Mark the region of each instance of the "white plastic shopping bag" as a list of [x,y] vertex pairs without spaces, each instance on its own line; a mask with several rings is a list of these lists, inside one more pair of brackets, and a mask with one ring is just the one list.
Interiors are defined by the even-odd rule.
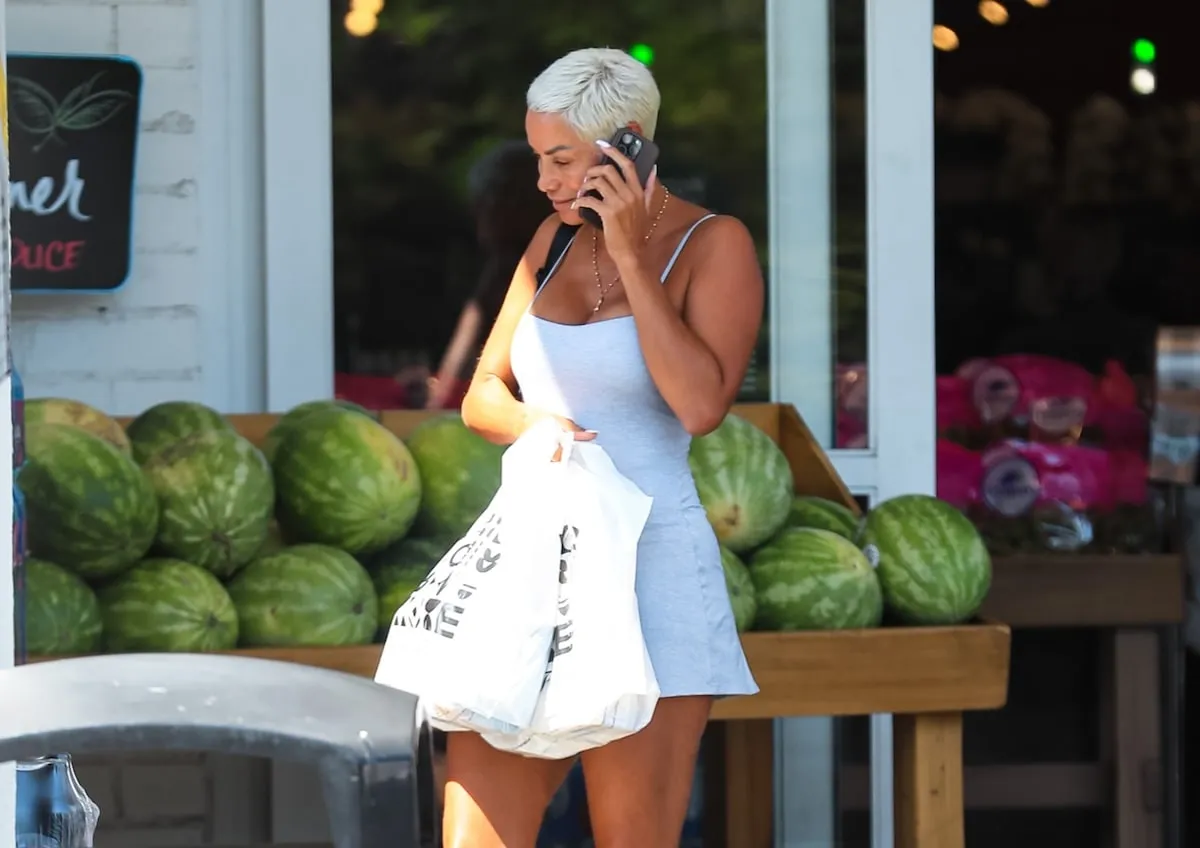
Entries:
[[374,680],[379,683],[417,695],[431,724],[445,730],[512,731],[529,726],[540,691],[557,621],[557,582],[562,514],[560,495],[566,466],[552,460],[561,443],[561,430],[552,422],[530,429],[503,453],[501,488],[465,536],[449,550],[394,615]]
[[530,756],[559,759],[623,738],[644,728],[652,716],[660,693],[643,638],[635,591],[637,544],[649,515],[652,499],[619,473],[602,447],[585,442],[564,443],[562,460],[567,474],[560,491],[565,518],[560,540],[558,619],[544,685],[529,725],[518,731],[487,732],[482,735],[492,746]]

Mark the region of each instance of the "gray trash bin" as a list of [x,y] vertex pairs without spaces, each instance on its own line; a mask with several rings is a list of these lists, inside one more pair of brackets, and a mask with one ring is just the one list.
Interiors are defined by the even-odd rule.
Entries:
[[186,654],[137,654],[84,657],[26,665],[0,671],[0,762],[27,759],[61,751],[79,754],[91,751],[170,750],[210,751],[316,763],[321,775],[334,843],[339,848],[414,848],[437,843],[429,728],[418,720],[415,698],[361,677],[290,663],[220,655]]

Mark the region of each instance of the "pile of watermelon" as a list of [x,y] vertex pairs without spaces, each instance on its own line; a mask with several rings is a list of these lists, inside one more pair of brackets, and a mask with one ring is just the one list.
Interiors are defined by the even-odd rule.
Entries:
[[[395,610],[486,506],[499,485],[502,449],[469,431],[455,413],[432,416],[401,441],[368,411],[341,401],[312,401],[292,409],[252,442],[217,411],[193,402],[167,402],[151,407],[124,427],[102,412],[77,401],[45,398],[26,401],[28,463],[18,479],[27,501],[29,543],[27,637],[31,654],[57,655],[103,651],[204,651],[242,648],[363,645],[379,638]],[[732,414],[715,431],[692,442],[689,458],[701,502],[718,538],[725,578],[738,631],[838,629],[876,627],[887,618],[906,624],[939,625],[965,621],[975,615],[990,585],[991,562],[974,526],[950,504],[911,494],[880,503],[863,518],[842,503],[797,494],[787,457],[765,433]]]
[[699,496],[720,542],[726,581],[738,630],[779,631],[852,629],[880,626],[885,620],[914,625],[948,625],[967,621],[977,613],[991,585],[991,561],[978,531],[962,513],[946,502],[923,495],[903,495],[882,502],[862,517],[841,503],[817,497],[795,495],[793,475],[788,459],[767,435],[740,417],[731,414],[714,432],[693,441],[689,457]]
[[34,655],[152,651],[216,651],[237,648],[363,645],[376,639],[396,608],[485,507],[499,485],[502,449],[469,432],[456,414],[429,418],[403,442],[360,407],[337,401],[306,402],[283,415],[256,444],[237,432],[228,418],[199,403],[176,401],[152,406],[124,427],[102,412],[78,401],[42,397],[26,401],[27,463],[17,480],[26,498],[29,547],[26,626],[29,651]]

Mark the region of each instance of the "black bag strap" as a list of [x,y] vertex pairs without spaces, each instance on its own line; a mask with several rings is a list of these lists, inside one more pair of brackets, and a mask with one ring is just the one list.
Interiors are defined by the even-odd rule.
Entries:
[[569,245],[579,226],[568,225],[562,222],[557,229],[553,238],[543,265],[536,273],[537,287],[539,291],[544,284],[547,274],[558,262]]

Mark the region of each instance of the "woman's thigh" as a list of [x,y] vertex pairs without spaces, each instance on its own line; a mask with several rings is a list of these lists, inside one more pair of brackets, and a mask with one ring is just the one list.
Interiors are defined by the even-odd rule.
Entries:
[[446,774],[443,817],[443,848],[534,848],[546,807],[571,767],[573,760],[549,760],[528,758],[495,749],[474,732],[447,733]]
[[648,726],[638,733],[599,748],[584,752],[581,757],[587,790],[589,816],[597,848],[661,848],[679,843],[693,784],[695,767],[701,739],[708,720],[713,698],[707,696],[661,698]]

